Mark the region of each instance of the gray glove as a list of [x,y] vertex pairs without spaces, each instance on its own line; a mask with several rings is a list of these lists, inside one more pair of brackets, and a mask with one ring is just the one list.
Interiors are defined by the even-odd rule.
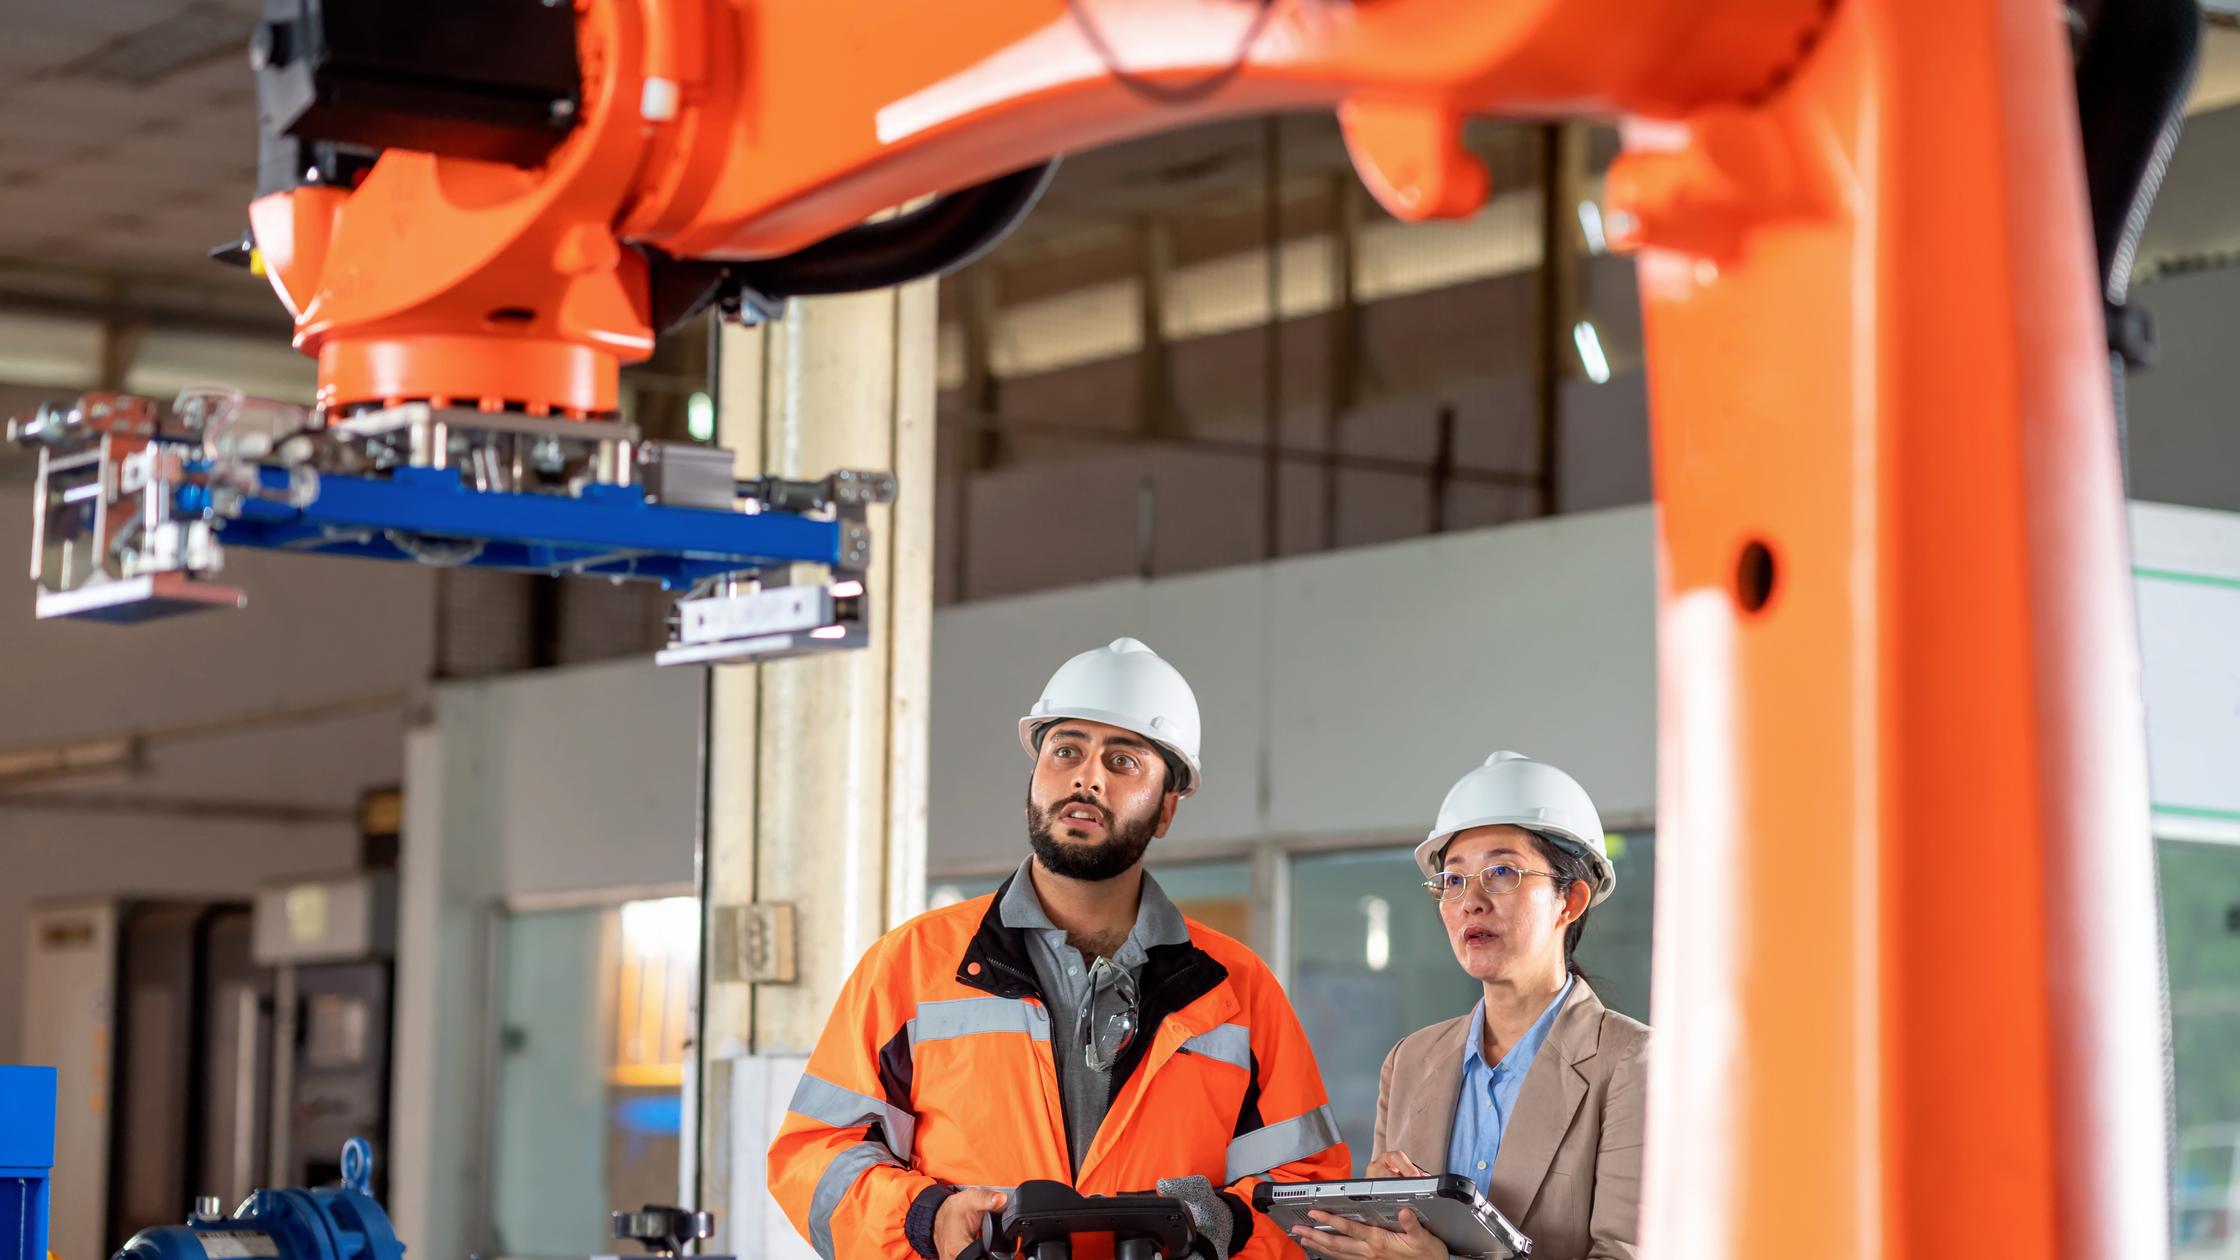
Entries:
[[1176,1199],[1186,1206],[1212,1260],[1227,1260],[1234,1222],[1230,1209],[1207,1177],[1199,1175],[1161,1179],[1155,1184],[1158,1195]]

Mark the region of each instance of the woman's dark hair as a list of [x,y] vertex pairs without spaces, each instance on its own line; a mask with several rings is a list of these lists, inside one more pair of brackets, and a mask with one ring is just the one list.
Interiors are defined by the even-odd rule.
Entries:
[[[1538,832],[1531,832],[1534,844],[1547,868],[1555,877],[1553,882],[1559,896],[1566,896],[1573,883],[1585,883],[1592,889],[1596,883],[1593,863],[1568,843]],[[1576,960],[1576,950],[1582,938],[1590,911],[1583,908],[1578,917],[1566,929],[1564,939],[1564,958],[1566,969],[1570,974],[1583,977],[1585,973]]]

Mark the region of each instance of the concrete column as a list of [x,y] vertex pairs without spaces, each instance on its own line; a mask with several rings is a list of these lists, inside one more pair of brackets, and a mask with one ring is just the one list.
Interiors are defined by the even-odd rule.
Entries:
[[791,303],[783,319],[757,329],[724,328],[716,337],[717,440],[737,453],[739,473],[813,478],[842,467],[893,470],[901,487],[895,505],[870,509],[875,551],[868,577],[873,632],[868,649],[763,665],[715,667],[709,681],[701,873],[705,937],[697,1096],[684,1187],[691,1202],[716,1213],[718,1234],[706,1251],[772,1258],[810,1254],[767,1194],[763,1155],[841,984],[872,941],[923,904],[936,365],[935,287],[923,281],[903,289]]

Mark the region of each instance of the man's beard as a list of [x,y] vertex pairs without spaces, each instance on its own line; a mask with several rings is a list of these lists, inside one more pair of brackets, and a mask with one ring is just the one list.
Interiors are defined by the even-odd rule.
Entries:
[[[1097,802],[1070,797],[1043,811],[1035,808],[1030,795],[1028,804],[1030,845],[1038,861],[1049,873],[1077,880],[1099,882],[1115,878],[1134,868],[1141,860],[1155,834],[1157,818],[1155,810],[1137,819],[1122,819]],[[1053,835],[1053,821],[1062,810],[1073,803],[1090,804],[1111,819],[1106,840],[1095,845],[1061,842]]]

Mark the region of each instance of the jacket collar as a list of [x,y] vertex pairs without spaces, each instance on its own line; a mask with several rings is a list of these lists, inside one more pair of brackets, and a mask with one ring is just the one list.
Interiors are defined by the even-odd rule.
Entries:
[[963,986],[1001,997],[1044,999],[1027,949],[1026,929],[1005,924],[1001,911],[1020,875],[1016,872],[997,889],[959,963],[954,979]]
[[[1566,977],[1564,985],[1522,1037],[1508,1049],[1499,1063],[1486,1065],[1500,1070],[1521,1062],[1528,1068],[1551,1040],[1562,1013],[1568,1006],[1576,986],[1582,982],[1576,975]],[[1464,1067],[1466,1076],[1471,1064],[1485,1064],[1483,1046],[1485,1027],[1485,1003],[1482,997],[1468,1021],[1468,1031],[1463,1047]]]
[[[1580,978],[1573,983],[1521,1089],[1516,1111],[1505,1132],[1520,1135],[1514,1143],[1505,1135],[1495,1185],[1512,1164],[1521,1165],[1510,1181],[1522,1179],[1522,1166],[1533,1162],[1525,1154],[1511,1155],[1511,1146],[1530,1147],[1536,1142],[1520,1133],[1537,1123],[1527,1115],[1528,1099],[1534,1112],[1547,1110],[1543,1096],[1555,1082],[1554,1110],[1561,1111],[1572,1082],[1585,1082],[1572,1066],[1594,1056],[1599,1046],[1602,1006],[1588,982]],[[1455,1111],[1464,1076],[1466,1058],[1479,1031],[1476,1018],[1464,1016],[1448,1022],[1422,1054],[1423,1086],[1411,1091],[1414,1102],[1404,1120],[1407,1137],[1396,1142],[1415,1159],[1436,1171],[1450,1171],[1445,1162],[1451,1145]],[[1563,1131],[1559,1125],[1551,1139],[1559,1142]],[[1536,1191],[1540,1175],[1534,1175],[1532,1188]],[[1540,1174],[1545,1172],[1545,1159],[1540,1161]]]
[[[1186,919],[1152,876],[1144,874],[1136,919],[1126,940],[1113,961],[1132,968],[1143,966],[1149,951],[1160,946],[1189,944],[1190,939]],[[1005,927],[1029,930],[1059,931],[1038,897],[1031,875],[1034,858],[1025,860],[1001,889],[993,908]]]
[[[1133,939],[1146,940],[1139,989],[1141,997],[1137,1035],[1119,1059],[1112,1074],[1115,1094],[1147,1054],[1162,1023],[1221,986],[1228,978],[1227,968],[1192,942],[1182,913],[1147,874]],[[1026,933],[1049,925],[1023,866],[997,889],[954,975],[966,987],[1001,997],[1045,1000],[1028,950]]]
[[1529,1213],[1561,1143],[1587,1093],[1588,1081],[1577,1065],[1598,1053],[1605,1008],[1584,979],[1576,980],[1546,1042],[1525,1079],[1505,1131],[1492,1173],[1490,1198],[1517,1221]]

